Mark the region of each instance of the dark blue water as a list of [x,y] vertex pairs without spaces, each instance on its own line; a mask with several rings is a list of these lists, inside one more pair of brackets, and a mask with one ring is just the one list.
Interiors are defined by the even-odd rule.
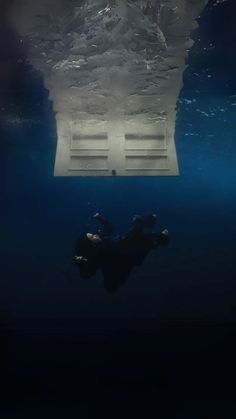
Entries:
[[[177,104],[176,146],[180,168],[180,177],[166,178],[53,178],[53,171],[56,143],[55,117],[42,78],[25,62],[17,64],[6,84],[6,78],[1,85],[5,122],[8,115],[19,116],[26,122],[2,124],[1,133],[1,209],[2,231],[1,252],[2,256],[1,279],[2,289],[0,300],[5,381],[4,390],[3,417],[72,417],[92,418],[100,412],[116,417],[141,412],[142,416],[167,418],[234,418],[235,414],[233,388],[230,384],[230,378],[235,373],[233,339],[235,333],[236,225],[236,128],[235,119],[236,105],[235,6],[231,0],[215,6],[216,2],[210,2],[199,20],[200,27],[193,35],[195,42],[189,57],[189,65],[184,75],[184,85]],[[133,272],[127,284],[113,295],[105,293],[101,275],[89,281],[83,281],[71,264],[74,242],[81,232],[95,228],[91,215],[99,210],[111,219],[118,232],[127,230],[133,213],[157,212],[160,229],[165,227],[169,229],[171,240],[170,245],[149,256],[142,266]]]

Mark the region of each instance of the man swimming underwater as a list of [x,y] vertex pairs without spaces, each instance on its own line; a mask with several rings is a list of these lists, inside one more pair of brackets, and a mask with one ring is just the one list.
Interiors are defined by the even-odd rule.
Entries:
[[127,281],[129,275],[134,267],[142,264],[145,258],[151,250],[156,248],[160,245],[168,244],[169,240],[168,230],[164,230],[160,233],[151,231],[155,227],[156,221],[156,215],[154,214],[143,217],[137,214],[133,217],[131,229],[123,236],[116,238],[112,236],[113,232],[113,228],[110,222],[104,217],[100,213],[96,213],[93,218],[98,221],[102,227],[98,234],[88,233],[82,235],[76,243],[75,250],[74,262],[79,268],[80,274],[84,279],[88,279],[96,274],[97,270],[101,269],[104,279],[104,286],[108,291],[113,292]]

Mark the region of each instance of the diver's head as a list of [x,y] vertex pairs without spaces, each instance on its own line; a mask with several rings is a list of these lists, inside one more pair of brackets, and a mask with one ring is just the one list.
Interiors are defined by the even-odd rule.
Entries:
[[86,235],[89,240],[94,244],[95,244],[95,245],[100,243],[101,241],[102,243],[102,240],[99,235],[90,233],[87,233]]

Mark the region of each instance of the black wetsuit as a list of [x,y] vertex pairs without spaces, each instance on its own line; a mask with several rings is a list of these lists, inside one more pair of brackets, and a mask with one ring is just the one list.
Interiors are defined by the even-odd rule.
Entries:
[[118,240],[114,240],[110,236],[113,230],[111,224],[104,218],[99,220],[103,227],[102,234],[98,234],[101,240],[95,243],[88,238],[84,233],[76,243],[75,250],[75,255],[84,257],[86,260],[78,264],[81,276],[86,279],[95,275],[98,269],[102,271],[104,279],[104,283],[105,287],[108,291],[113,292],[128,280],[129,275],[134,266],[141,265],[148,254],[151,250],[156,248],[160,245],[168,243],[169,239],[167,234],[161,233],[147,233],[143,231],[143,222],[138,219],[129,232]]
[[97,270],[103,266],[107,259],[112,258],[116,251],[116,246],[114,242],[108,237],[104,238],[101,237],[101,241],[96,243],[92,242],[87,236],[88,235],[84,234],[77,240],[75,247],[75,255],[81,256],[87,260],[78,264],[81,276],[86,279],[96,274]]
[[148,254],[151,250],[156,248],[160,245],[168,243],[168,236],[163,233],[145,233],[136,230],[130,232],[118,241],[113,248],[113,250],[108,257],[104,257],[101,261],[101,268],[104,278],[104,286],[109,292],[113,292],[127,281],[130,274],[134,266],[141,265]]

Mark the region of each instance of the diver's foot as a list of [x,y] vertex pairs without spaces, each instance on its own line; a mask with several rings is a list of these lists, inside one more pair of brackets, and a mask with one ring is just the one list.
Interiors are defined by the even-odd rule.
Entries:
[[75,263],[78,265],[82,264],[87,262],[87,259],[82,256],[74,256],[73,261]]
[[165,228],[162,232],[162,234],[167,235],[169,234],[168,230],[166,229]]

